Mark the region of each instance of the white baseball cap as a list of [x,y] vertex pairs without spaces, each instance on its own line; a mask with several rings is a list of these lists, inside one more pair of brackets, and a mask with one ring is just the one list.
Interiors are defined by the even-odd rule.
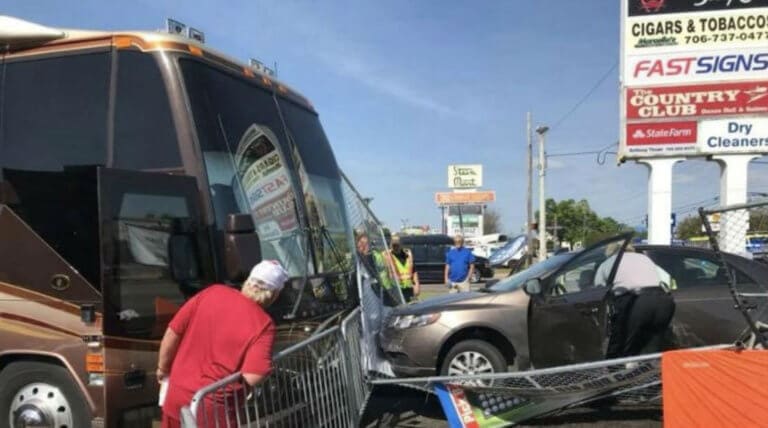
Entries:
[[288,274],[278,261],[272,260],[266,260],[259,263],[253,267],[245,283],[248,285],[261,289],[278,291],[283,288],[284,284],[288,279]]

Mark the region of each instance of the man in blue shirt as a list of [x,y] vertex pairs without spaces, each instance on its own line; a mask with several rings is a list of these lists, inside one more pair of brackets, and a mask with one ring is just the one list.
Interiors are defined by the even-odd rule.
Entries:
[[475,260],[474,256],[469,248],[464,247],[464,238],[458,234],[454,239],[455,246],[446,252],[445,283],[448,284],[452,293],[470,291],[470,281],[474,268],[473,264]]

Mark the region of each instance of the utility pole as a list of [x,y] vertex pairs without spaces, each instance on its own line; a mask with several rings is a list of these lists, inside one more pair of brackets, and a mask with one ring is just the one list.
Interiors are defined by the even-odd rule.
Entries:
[[539,256],[538,258],[540,262],[546,260],[547,254],[547,241],[546,236],[547,232],[546,223],[546,211],[545,188],[546,161],[545,154],[545,135],[549,128],[543,125],[536,128],[536,132],[539,138],[539,157],[538,161],[539,175]]
[[527,112],[527,119],[527,183],[527,221],[526,225],[528,258],[532,260],[534,247],[533,242],[532,229],[533,219],[532,196],[532,171],[533,167],[532,154],[532,117],[531,112]]

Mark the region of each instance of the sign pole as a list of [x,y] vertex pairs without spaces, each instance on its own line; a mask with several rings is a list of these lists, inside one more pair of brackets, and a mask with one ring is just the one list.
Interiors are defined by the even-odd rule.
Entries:
[[674,165],[679,162],[685,160],[682,158],[667,158],[663,159],[643,159],[636,162],[646,165],[649,171],[648,182],[648,243],[652,245],[670,245],[671,241],[671,232],[670,225],[672,198],[672,174]]

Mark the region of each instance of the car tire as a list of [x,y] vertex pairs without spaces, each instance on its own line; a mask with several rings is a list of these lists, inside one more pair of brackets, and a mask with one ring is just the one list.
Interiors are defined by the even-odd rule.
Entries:
[[475,268],[470,279],[470,283],[478,283],[481,281],[482,277],[482,275],[478,268]]
[[459,375],[455,370],[462,364],[455,364],[460,363],[475,354],[480,356],[489,364],[492,371],[480,371],[470,370],[466,374],[485,374],[507,372],[508,366],[507,361],[500,351],[494,346],[487,342],[482,340],[465,340],[454,345],[449,351],[443,361],[440,371],[440,376]]
[[55,419],[55,426],[67,426],[71,428],[91,426],[90,413],[87,403],[66,369],[58,365],[35,362],[15,362],[6,366],[0,373],[0,428],[8,427],[14,413],[23,412],[25,408],[29,414],[34,414],[35,410],[42,405]]

